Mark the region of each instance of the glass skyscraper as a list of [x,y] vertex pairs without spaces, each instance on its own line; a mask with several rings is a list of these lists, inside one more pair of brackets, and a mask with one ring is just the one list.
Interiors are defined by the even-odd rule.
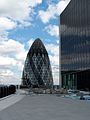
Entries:
[[28,53],[26,58],[24,67],[22,77],[23,81],[23,85],[26,85],[28,87],[34,87],[43,88],[43,87],[47,88],[51,88],[53,85],[53,80],[51,67],[47,51],[46,50],[44,45],[40,39],[36,39],[32,45]]
[[62,13],[60,16],[60,21],[61,25],[60,26],[61,44],[61,69],[62,83],[62,87],[64,87],[68,89],[90,89],[90,0],[71,0],[67,7],[66,8]]

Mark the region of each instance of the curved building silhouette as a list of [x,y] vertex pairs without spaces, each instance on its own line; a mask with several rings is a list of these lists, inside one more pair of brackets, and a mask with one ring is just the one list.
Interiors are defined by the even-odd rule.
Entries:
[[39,38],[35,40],[30,49],[28,53],[26,58],[24,67],[23,72],[22,78],[23,80],[23,85],[26,85],[28,87],[37,87],[41,88],[39,87],[43,88],[41,87],[51,88],[53,84],[53,80],[51,68],[49,59],[48,54],[41,40]]

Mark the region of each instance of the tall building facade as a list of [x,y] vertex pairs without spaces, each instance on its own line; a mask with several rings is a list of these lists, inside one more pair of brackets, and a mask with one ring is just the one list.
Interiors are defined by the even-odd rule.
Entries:
[[62,13],[60,16],[60,26],[61,44],[61,69],[62,83],[62,87],[64,87],[68,89],[90,89],[90,0],[71,0],[67,7],[66,8]]
[[43,88],[41,87],[50,88],[53,86],[53,80],[51,67],[47,51],[46,50],[44,45],[40,39],[39,38],[35,40],[30,49],[28,53],[26,58],[24,67],[22,76],[23,84],[24,85],[26,85],[28,87],[36,87]]

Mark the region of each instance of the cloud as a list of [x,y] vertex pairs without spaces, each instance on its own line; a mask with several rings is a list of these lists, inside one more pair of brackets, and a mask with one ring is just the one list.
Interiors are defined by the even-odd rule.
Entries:
[[49,25],[45,27],[45,31],[46,31],[52,36],[59,37],[59,27],[55,25]]
[[3,17],[0,17],[0,32],[3,32],[4,30],[8,30],[12,29],[16,27],[16,23],[7,18]]
[[0,69],[0,76],[12,76],[14,73],[12,71],[8,70],[3,70],[1,71]]
[[[2,41],[0,44],[0,55],[2,55],[7,56],[8,54],[8,56],[11,55],[17,58],[18,59],[24,59],[24,57],[26,53],[25,48],[24,50],[24,45],[17,41],[10,39],[6,41]],[[16,50],[16,48],[17,48],[17,49]]]
[[3,16],[1,15],[6,16],[7,16],[14,19],[18,20],[22,19],[20,20],[24,20],[28,18],[29,17],[29,13],[33,12],[32,11],[31,7],[32,8],[36,6],[41,3],[42,3],[42,0],[22,0],[24,1],[20,0],[12,0],[14,1],[10,0],[1,0],[0,3],[0,15]]
[[25,20],[28,16],[29,18],[29,6],[27,1],[26,0],[20,1],[22,0],[17,1],[19,0],[12,0],[14,1],[10,0],[1,0],[0,5],[0,16],[10,17],[11,18],[15,20]]
[[46,11],[40,10],[39,12],[39,16],[43,23],[48,23],[51,18],[55,18],[54,13],[55,15],[55,6],[51,5],[50,4]]
[[57,55],[58,57],[59,53],[59,45],[54,44],[50,43],[52,44],[47,44],[45,45],[48,52],[49,52],[53,55]]
[[24,22],[26,26],[31,24],[30,23],[30,22],[32,18],[32,16],[34,13],[34,9],[33,8],[37,6],[37,5],[42,3],[42,0],[22,0],[24,1],[20,0],[12,0],[14,1],[10,0],[1,0],[0,3],[0,17],[6,17],[7,19],[7,17],[15,21],[17,21],[23,25],[24,25]]
[[34,7],[38,5],[36,4],[41,4],[42,2],[42,0],[29,0],[29,3],[31,7]]
[[[22,68],[23,70],[24,63],[27,53],[27,52],[24,47],[24,44],[22,44],[18,41],[6,38],[8,39],[5,41],[4,40],[0,42],[0,78],[2,79],[2,83],[4,83],[6,82],[4,81],[8,81],[5,83],[10,83],[14,83],[13,80],[15,80],[15,82],[16,84],[16,82],[20,84],[21,80],[20,77],[21,79]],[[12,81],[11,80],[12,77]],[[9,80],[10,78],[10,82]]]
[[59,45],[51,44],[46,44],[45,46],[49,54],[49,56],[51,64],[53,76],[54,84],[59,84]]
[[11,66],[15,66],[16,64],[16,60],[13,59],[15,58],[6,57],[0,56],[0,66],[6,66],[10,65]]
[[[0,75],[0,84],[9,85],[7,84],[12,85],[10,84],[20,85],[21,84],[21,80],[20,76],[19,76],[16,74],[12,75]],[[5,72],[5,74],[6,74],[6,73]]]
[[[13,85],[15,83],[13,82],[15,79],[15,75],[16,77],[19,73],[17,72],[19,71],[17,65],[18,65],[17,61],[13,58],[4,56],[0,56],[0,83],[3,84],[11,84],[11,78],[12,80]],[[16,70],[12,70],[15,69],[15,68],[17,67],[17,69]],[[16,78],[18,79],[19,78],[21,77]],[[19,79],[19,81],[20,83],[20,79]],[[9,80],[9,78],[10,78],[10,79]],[[18,81],[17,80],[17,82],[18,82]]]
[[56,40],[57,44],[59,44],[59,41],[61,40]]
[[30,48],[34,41],[34,39],[32,37],[27,43],[29,48]]
[[57,4],[51,3],[53,4],[49,4],[48,8],[45,10],[41,10],[39,11],[39,15],[38,15],[42,21],[44,23],[48,23],[51,19],[55,19],[57,15],[58,17],[65,8],[70,1],[71,0],[60,0]]

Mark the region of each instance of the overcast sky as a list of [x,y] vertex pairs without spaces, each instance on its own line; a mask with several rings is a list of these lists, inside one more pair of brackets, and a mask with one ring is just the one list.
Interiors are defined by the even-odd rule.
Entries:
[[48,52],[51,63],[51,65],[53,73],[54,83],[57,84],[58,84],[59,76],[59,18],[60,20],[59,16],[69,2],[71,0],[0,0],[0,83],[5,84],[20,84],[21,82],[22,72],[26,56],[29,49],[33,42],[36,38],[40,38],[44,44]]

